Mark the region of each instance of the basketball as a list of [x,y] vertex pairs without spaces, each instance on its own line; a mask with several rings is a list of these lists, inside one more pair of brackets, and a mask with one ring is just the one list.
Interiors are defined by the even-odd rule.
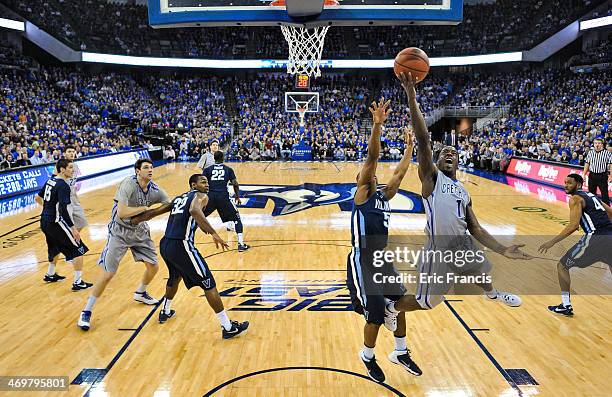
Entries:
[[395,75],[399,77],[402,72],[406,74],[411,73],[416,82],[420,82],[424,80],[428,73],[430,68],[428,55],[423,50],[414,47],[410,47],[401,51],[396,55],[394,63],[394,69]]

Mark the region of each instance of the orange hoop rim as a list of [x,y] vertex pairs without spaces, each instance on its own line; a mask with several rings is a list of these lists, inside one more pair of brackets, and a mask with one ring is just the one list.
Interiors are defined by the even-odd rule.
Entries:
[[[286,4],[286,0],[275,0],[270,3],[270,6],[280,7],[281,6],[285,6]],[[337,0],[325,0],[324,5],[327,6],[335,6],[339,5],[339,1]]]

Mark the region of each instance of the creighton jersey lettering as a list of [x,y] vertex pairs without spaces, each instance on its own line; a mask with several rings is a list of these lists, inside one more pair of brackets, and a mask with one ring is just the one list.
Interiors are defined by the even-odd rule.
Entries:
[[470,202],[470,198],[469,194],[461,182],[449,178],[445,174],[438,170],[434,189],[431,195],[423,200],[427,217],[426,232],[432,241],[434,236],[462,236],[467,234],[466,209]]
[[195,232],[197,229],[197,222],[191,215],[189,211],[192,202],[198,192],[197,190],[193,190],[173,199],[172,206],[165,233],[165,238],[172,239],[189,241],[193,242]]
[[365,203],[358,205],[353,202],[351,221],[352,246],[356,248],[371,250],[381,249],[386,247],[388,238],[388,228],[391,210],[389,202],[381,191],[377,190]]

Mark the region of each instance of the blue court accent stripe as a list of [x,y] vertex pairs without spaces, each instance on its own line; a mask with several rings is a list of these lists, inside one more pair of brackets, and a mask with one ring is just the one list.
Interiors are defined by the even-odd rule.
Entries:
[[512,388],[513,388],[517,391],[519,396],[523,396],[522,391],[512,377],[508,373],[497,361],[486,347],[474,333],[448,301],[444,301],[445,304],[461,324],[483,352]]

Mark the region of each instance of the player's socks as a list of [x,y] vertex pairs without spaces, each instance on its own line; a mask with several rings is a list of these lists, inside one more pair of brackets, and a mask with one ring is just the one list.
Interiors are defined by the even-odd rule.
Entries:
[[50,276],[54,275],[55,273],[55,264],[50,262],[48,266],[48,270],[46,274]]
[[216,315],[220,323],[224,330],[229,331],[231,330],[232,326],[232,324],[225,310],[220,311],[222,312],[216,313]]
[[494,288],[490,291],[485,291],[486,296],[491,299],[496,299],[498,296],[498,291]]
[[364,346],[362,349],[363,356],[367,359],[371,359],[374,358],[375,354],[374,353],[374,348],[371,348],[365,345]]
[[[361,351],[360,349],[359,355],[366,368],[369,377],[375,381],[381,383],[385,381],[385,376],[382,370],[376,361],[374,357],[372,348],[368,348],[365,346]],[[372,353],[371,352],[372,356],[368,358],[366,354],[367,349],[371,349]]]
[[163,311],[167,314],[170,313],[171,309],[171,305],[172,301],[171,299],[165,298],[164,301]]
[[86,305],[83,310],[85,312],[91,312],[97,299],[97,297],[90,295],[88,298]]
[[75,271],[74,274],[74,280],[73,284],[80,284],[81,281],[82,271]]
[[136,292],[141,293],[145,292],[148,286],[148,285],[143,284],[141,283],[137,290],[136,291]]
[[238,244],[241,245],[245,244],[244,243],[243,233],[237,233]]
[[565,307],[571,306],[570,293],[569,291],[562,291],[561,293],[561,297],[563,306],[567,306]]
[[406,338],[405,336],[403,337],[394,337],[395,343],[395,350],[398,351],[406,351],[407,349]]

